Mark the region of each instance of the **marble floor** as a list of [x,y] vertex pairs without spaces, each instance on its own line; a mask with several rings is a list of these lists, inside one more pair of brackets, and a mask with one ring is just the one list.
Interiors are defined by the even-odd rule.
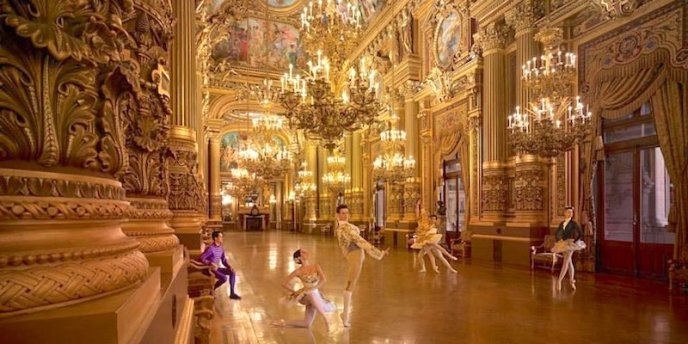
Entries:
[[327,283],[320,289],[326,297],[336,302],[341,312],[346,266],[334,238],[284,232],[271,231],[262,233],[225,233],[225,245],[229,260],[238,272],[238,292],[244,299],[240,301],[229,300],[226,296],[218,296],[211,343],[534,343],[688,343],[688,296],[668,296],[665,283],[599,274],[577,274],[578,290],[574,292],[566,286],[558,293],[554,287],[554,278],[546,269],[532,273],[526,269],[505,267],[476,262],[454,262],[459,273],[453,274],[446,271],[419,273],[413,267],[413,255],[404,249],[394,250],[381,262],[367,257],[361,277],[353,298],[352,327],[345,330],[336,314],[330,314],[332,325],[328,332],[322,318],[318,315],[311,330],[272,327],[274,320],[303,318],[303,306],[290,307],[280,304],[279,298],[284,294],[280,284],[294,267],[291,257],[293,251],[301,247],[309,250],[314,260],[321,265],[327,277]]

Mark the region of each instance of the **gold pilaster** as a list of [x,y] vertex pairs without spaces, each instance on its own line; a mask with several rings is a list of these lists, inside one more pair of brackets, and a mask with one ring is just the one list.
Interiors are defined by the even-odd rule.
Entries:
[[503,95],[507,92],[504,80],[506,63],[504,48],[507,31],[503,24],[495,23],[490,23],[475,35],[476,40],[483,51],[483,70],[484,80],[482,142],[484,162],[483,166],[483,177],[481,187],[481,208],[486,221],[499,221],[503,219],[507,204],[507,183],[503,168],[507,153],[506,120],[508,111]]
[[182,243],[192,250],[200,250],[200,238],[201,226],[206,220],[208,203],[206,192],[198,166],[198,152],[197,137],[199,112],[196,76],[196,50],[192,48],[195,44],[195,9],[194,2],[188,1],[177,0],[172,1],[176,22],[174,29],[175,40],[172,46],[171,71],[171,101],[173,113],[171,122],[173,126],[170,135],[170,146],[172,153],[171,165],[169,169],[170,185],[169,203],[174,215],[171,223]]
[[419,131],[418,118],[419,104],[413,99],[411,90],[407,89],[405,94],[404,111],[404,129],[406,133],[405,154],[406,157],[413,157],[416,161],[416,166],[412,177],[407,180],[404,184],[403,199],[403,221],[406,228],[415,227],[417,224],[415,209],[417,202],[420,198],[420,175],[419,173],[422,169],[422,163],[419,157]]

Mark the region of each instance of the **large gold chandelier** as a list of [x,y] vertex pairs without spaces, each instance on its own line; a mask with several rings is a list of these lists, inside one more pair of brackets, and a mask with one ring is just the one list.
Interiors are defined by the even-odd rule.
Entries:
[[351,181],[351,178],[350,174],[345,172],[346,158],[340,154],[338,150],[335,150],[333,155],[327,157],[327,163],[328,171],[322,178],[322,182],[329,190],[336,194],[341,194],[349,185]]
[[540,40],[546,48],[545,53],[538,58],[534,58],[522,66],[522,79],[528,88],[533,92],[534,98],[529,107],[523,108],[517,106],[515,113],[509,116],[507,125],[509,130],[510,141],[517,152],[537,155],[549,158],[556,157],[561,153],[572,149],[575,143],[584,138],[590,131],[592,115],[578,97],[572,97],[572,87],[576,77],[576,54],[562,51],[559,46],[562,36],[561,28],[548,28],[537,34],[536,39]]
[[274,134],[282,128],[282,119],[277,116],[271,115],[257,115],[252,118],[253,132],[253,138],[248,140],[237,153],[239,164],[249,172],[267,180],[281,179],[289,170],[292,162],[290,153],[285,146],[280,147],[273,139]]
[[257,188],[261,188],[265,181],[259,176],[254,173],[249,172],[246,168],[239,167],[230,170],[230,177],[229,182],[225,184],[225,190],[236,198],[238,199],[254,192]]
[[329,56],[335,69],[342,68],[346,58],[358,43],[363,26],[363,19],[361,11],[354,2],[347,0],[312,0],[304,7],[300,16],[301,26],[301,41],[303,49],[311,53],[321,51],[325,56]]
[[405,157],[404,152],[406,137],[406,132],[395,128],[399,119],[393,111],[387,129],[380,132],[380,140],[383,152],[381,155],[377,156],[373,162],[373,173],[375,178],[393,183],[401,182],[413,176],[415,171],[416,163],[415,159],[411,156]]
[[371,63],[368,59],[363,58],[358,66],[350,68],[347,73],[333,73],[328,58],[318,51],[317,60],[308,62],[309,70],[304,77],[295,73],[291,64],[288,71],[281,79],[281,88],[279,100],[284,110],[282,115],[287,118],[291,127],[303,130],[312,136],[321,139],[323,146],[330,150],[334,149],[343,136],[345,131],[354,131],[376,122],[376,118],[380,108],[378,98],[380,85],[376,82],[377,71],[370,67]]

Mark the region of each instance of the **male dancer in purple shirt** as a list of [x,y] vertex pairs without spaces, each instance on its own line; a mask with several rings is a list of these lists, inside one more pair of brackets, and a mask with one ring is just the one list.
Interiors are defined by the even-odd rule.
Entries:
[[[229,275],[230,293],[230,299],[239,300],[242,298],[235,293],[235,271],[228,263],[224,252],[223,243],[223,233],[215,230],[212,234],[213,243],[208,246],[198,259],[202,263],[210,266],[210,270],[215,274],[217,281],[214,287],[216,289],[226,282]],[[220,267],[220,262],[225,266],[226,267]]]

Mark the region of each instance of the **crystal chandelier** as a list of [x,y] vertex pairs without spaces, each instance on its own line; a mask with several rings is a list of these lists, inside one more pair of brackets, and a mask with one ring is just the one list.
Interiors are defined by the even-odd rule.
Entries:
[[276,132],[281,129],[283,120],[277,116],[271,115],[256,115],[251,120],[253,128],[253,138],[248,140],[240,149],[237,153],[239,164],[249,172],[257,175],[267,180],[273,180],[282,178],[289,170],[292,162],[291,155],[285,146],[281,147],[272,139]]
[[558,28],[547,28],[538,33],[535,38],[543,43],[546,52],[538,58],[534,58],[522,66],[522,79],[527,87],[533,92],[533,99],[527,108],[516,107],[516,112],[508,117],[507,126],[509,130],[510,141],[517,152],[537,155],[549,158],[556,157],[562,152],[572,149],[575,143],[584,138],[590,131],[592,114],[588,111],[578,96],[572,97],[572,86],[576,79],[576,54],[562,51],[559,44],[562,39],[562,31]]
[[392,113],[387,129],[380,133],[380,140],[383,152],[381,155],[377,156],[373,162],[373,173],[375,178],[393,183],[401,182],[413,176],[415,171],[416,163],[415,159],[411,156],[407,157],[403,154],[406,137],[406,132],[398,129],[394,129],[399,119],[396,114]]
[[322,178],[323,184],[335,194],[340,194],[348,187],[351,181],[351,176],[345,172],[346,158],[340,154],[338,150],[335,150],[333,155],[328,157],[327,162],[328,171]]
[[225,185],[225,190],[238,199],[254,192],[258,188],[262,186],[264,182],[262,178],[244,168],[235,168],[230,170],[230,182]]
[[358,43],[362,28],[363,19],[362,14],[354,2],[347,0],[320,0],[310,2],[304,7],[300,16],[301,26],[301,39],[304,50],[311,52],[321,51],[331,58],[335,69],[342,67],[346,58]]
[[281,79],[281,90],[278,98],[284,111],[281,115],[288,119],[290,127],[303,130],[312,136],[320,139],[323,146],[329,150],[333,150],[346,131],[354,131],[374,123],[380,109],[380,104],[378,100],[379,90],[379,85],[376,81],[377,71],[371,68],[369,60],[363,57],[359,66],[350,68],[346,75],[332,74],[329,59],[318,50],[316,62],[308,61],[309,70],[304,78],[294,73],[292,64]]
[[[585,110],[584,106],[580,101],[580,97],[576,97],[574,106],[568,105],[566,113],[562,116],[554,105],[545,98],[541,98],[541,105],[533,105],[533,109],[521,111],[520,107],[516,107],[516,112],[508,117],[508,126],[511,141],[516,150],[521,152],[538,155],[549,158],[557,157],[560,153],[571,149],[575,143],[581,140],[588,134],[592,115],[591,112]],[[565,116],[565,121],[557,119]]]

